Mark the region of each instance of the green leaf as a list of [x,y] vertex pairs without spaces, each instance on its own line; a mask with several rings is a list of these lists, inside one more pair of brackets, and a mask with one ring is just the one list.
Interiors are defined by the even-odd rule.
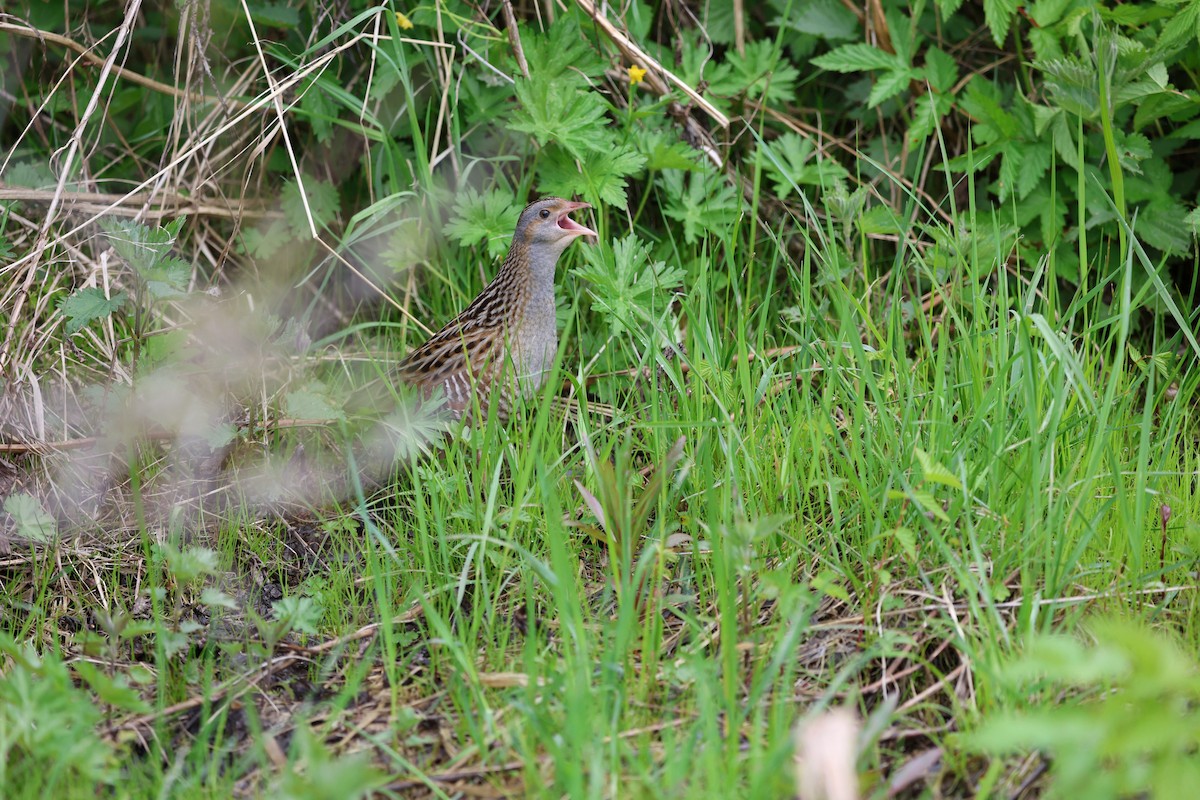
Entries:
[[738,198],[723,176],[717,173],[691,173],[685,185],[684,173],[671,170],[662,173],[668,200],[663,212],[666,216],[683,223],[685,242],[693,244],[710,231],[723,229],[732,224],[740,211]]
[[290,596],[273,603],[276,619],[283,623],[288,629],[310,634],[318,634],[318,627],[325,611],[318,603],[311,598],[303,596]]
[[873,108],[885,101],[905,90],[916,75],[910,70],[906,68],[901,70],[886,71],[877,77],[876,81],[871,90],[868,99],[868,108]]
[[322,89],[316,79],[308,79],[301,91],[302,95],[299,106],[312,129],[318,141],[323,144],[328,144],[332,137],[333,127],[333,122],[337,117],[337,108]]
[[149,706],[122,675],[110,677],[90,662],[81,660],[75,662],[73,666],[76,673],[85,681],[101,702],[127,712],[140,714],[149,711]]
[[793,4],[793,17],[787,22],[786,26],[802,33],[833,41],[854,39],[858,35],[859,23],[856,15],[838,0],[809,0],[808,2]]
[[926,481],[942,484],[957,490],[962,490],[962,484],[958,477],[943,465],[940,461],[936,461],[922,448],[916,447],[913,452],[921,467],[924,479]]
[[248,5],[251,18],[256,25],[287,30],[295,29],[299,24],[299,14],[298,10],[289,6],[287,2],[282,1],[276,2],[259,2]]
[[338,403],[329,396],[324,386],[317,382],[312,382],[305,388],[289,391],[285,396],[284,403],[287,415],[295,419],[318,420],[345,420],[345,414]]
[[1041,142],[1028,145],[1023,149],[1023,155],[1016,175],[1016,194],[1019,200],[1024,200],[1041,181],[1050,167],[1052,156],[1052,147],[1048,144]]
[[838,161],[827,154],[817,154],[811,139],[789,132],[779,137],[768,145],[764,145],[765,153],[775,155],[764,159],[768,173],[774,176],[774,187],[776,196],[783,198],[795,193],[793,187],[808,185],[828,187],[835,181],[849,178],[849,173]]
[[925,72],[931,86],[937,93],[946,93],[950,91],[958,79],[959,71],[954,58],[936,46],[930,46],[925,55]]
[[662,261],[651,260],[649,246],[632,233],[612,244],[604,241],[583,250],[584,264],[574,270],[576,275],[588,282],[594,308],[606,318],[613,333],[637,326],[648,319],[656,319],[668,301],[668,291],[682,284],[685,277],[683,270],[677,267],[669,267]]
[[606,116],[607,106],[599,95],[587,89],[562,87],[540,78],[518,79],[516,83],[516,93],[521,106],[508,124],[509,129],[530,134],[541,146],[556,143],[578,158],[583,158],[588,152],[608,150],[614,146],[616,138],[608,126]]
[[286,244],[293,241],[295,237],[290,226],[285,220],[276,218],[254,227],[243,228],[241,238],[241,251],[258,259],[270,259]]
[[522,40],[531,79],[536,82],[553,83],[564,91],[589,85],[586,78],[600,78],[607,64],[601,59],[573,16],[567,14],[554,23],[546,34],[531,33],[522,26]]
[[64,299],[58,307],[66,319],[65,330],[68,335],[73,335],[92,322],[109,316],[126,302],[127,296],[125,292],[119,292],[110,298],[105,297],[103,290],[98,287],[87,287],[78,290]]
[[795,97],[795,82],[799,76],[798,71],[776,53],[771,40],[761,40],[747,43],[744,56],[733,50],[728,51],[721,69],[715,70],[710,78],[710,90],[718,95],[731,96],[742,94],[774,104],[789,102]]
[[309,211],[318,230],[325,228],[335,219],[340,209],[340,202],[337,188],[331,183],[304,174],[302,183],[305,198],[301,197],[301,182],[294,179],[285,184],[282,194],[282,208],[289,225],[294,233],[303,236],[311,233],[308,217],[303,200],[307,198]]
[[1154,200],[1139,211],[1134,228],[1135,234],[1143,241],[1159,250],[1169,253],[1187,253],[1191,248],[1194,241],[1188,223],[1188,210],[1175,200]]
[[510,245],[512,234],[520,215],[520,205],[512,193],[501,189],[490,189],[482,194],[469,187],[460,191],[456,200],[451,221],[443,230],[446,235],[466,248],[481,242],[485,243],[488,254],[494,258],[504,254]]
[[57,536],[57,526],[55,518],[47,513],[39,501],[32,495],[26,492],[17,492],[8,496],[4,502],[3,509],[14,521],[18,535],[26,539],[41,543],[52,542]]
[[822,56],[812,59],[812,64],[817,67],[835,72],[844,73],[879,69],[898,70],[907,66],[895,56],[865,43],[855,43],[841,46]]
[[587,201],[595,205],[601,203],[622,207],[627,204],[626,187],[626,178],[642,171],[646,158],[630,147],[618,147],[614,152],[590,152],[579,167],[569,155],[557,148],[542,160],[539,166],[540,184],[544,192],[568,197],[579,194]]
[[1018,5],[1018,0],[984,0],[985,21],[992,34],[993,40],[997,46],[1002,46],[1006,38]]
[[698,170],[702,168],[699,162],[699,155],[695,150],[670,133],[660,129],[646,129],[638,128],[635,134],[635,141],[639,150],[646,157],[645,168],[652,171],[659,171],[668,169],[691,170]]

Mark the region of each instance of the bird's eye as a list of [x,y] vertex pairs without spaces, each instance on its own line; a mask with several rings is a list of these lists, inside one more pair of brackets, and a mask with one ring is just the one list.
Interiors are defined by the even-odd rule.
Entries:
[[543,219],[547,219],[550,217],[550,213],[548,209],[542,209],[540,212],[540,217]]

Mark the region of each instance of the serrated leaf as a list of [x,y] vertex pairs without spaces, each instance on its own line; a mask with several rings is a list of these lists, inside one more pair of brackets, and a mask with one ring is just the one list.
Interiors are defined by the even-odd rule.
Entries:
[[573,271],[590,285],[588,289],[595,308],[608,320],[611,330],[615,333],[639,325],[648,319],[656,319],[665,305],[668,291],[680,285],[686,276],[681,269],[650,258],[650,248],[633,233],[613,243],[602,242],[583,251],[584,263]]
[[597,93],[581,88],[563,88],[541,78],[534,80],[517,79],[515,92],[521,105],[508,124],[509,129],[530,134],[541,146],[556,143],[578,158],[584,158],[589,152],[609,150],[615,143],[614,135],[607,125],[605,102]]
[[1050,145],[1040,142],[1024,146],[1023,151],[1023,156],[1017,171],[1016,182],[1016,194],[1019,200],[1024,200],[1041,181],[1050,167],[1052,152]]
[[522,40],[531,80],[551,82],[564,91],[589,85],[586,78],[599,78],[606,65],[589,42],[574,16],[566,15],[555,22],[545,34],[531,33],[522,26]]
[[141,275],[151,296],[157,299],[172,299],[185,296],[191,276],[191,265],[176,256],[165,256],[152,266],[139,270]]
[[853,39],[858,35],[859,22],[854,13],[838,0],[808,0],[810,1],[793,5],[793,15],[786,26],[802,33],[833,41]]
[[622,207],[627,204],[626,189],[626,178],[641,172],[646,159],[630,147],[618,147],[614,152],[592,152],[580,163],[558,148],[549,149],[539,164],[539,185],[545,193],[563,196],[583,195],[584,199],[594,205],[601,203]]
[[331,183],[304,174],[302,183],[305,198],[301,197],[301,182],[293,179],[288,181],[283,188],[281,204],[286,219],[293,232],[302,236],[311,233],[304,201],[306,197],[309,211],[318,230],[325,228],[334,220],[340,209],[340,202],[337,188]]
[[961,481],[947,468],[939,461],[934,460],[923,448],[915,447],[914,452],[922,471],[924,480],[945,485],[957,490],[962,490]]
[[710,90],[715,94],[729,96],[742,94],[774,104],[787,102],[793,99],[795,94],[795,83],[799,75],[798,71],[776,52],[772,40],[762,40],[746,43],[744,55],[732,50],[726,52],[724,70],[714,71],[710,81]]
[[511,238],[520,214],[520,205],[511,192],[501,189],[491,189],[481,194],[468,187],[460,192],[455,204],[451,222],[442,229],[446,235],[466,248],[481,242],[485,243],[488,254],[494,258],[505,253],[511,242]]
[[202,590],[200,597],[200,602],[204,605],[211,608],[225,608],[231,610],[237,610],[239,606],[235,599],[221,591],[211,587],[207,587]]
[[1018,4],[1018,0],[983,0],[985,19],[987,26],[991,32],[993,40],[997,46],[1003,46],[1012,22],[1012,18],[1016,11]]
[[295,29],[299,24],[299,11],[281,0],[280,2],[259,2],[248,5],[251,18],[257,25],[281,29]]
[[949,523],[950,519],[943,508],[940,502],[929,492],[918,490],[913,490],[906,493],[907,498],[911,501],[922,511],[933,516],[944,523]]
[[651,171],[660,171],[668,169],[691,170],[701,169],[696,151],[684,142],[662,130],[657,129],[639,130],[636,141],[639,151],[646,157],[645,168]]
[[334,121],[337,117],[337,109],[315,79],[307,82],[302,91],[302,96],[299,104],[318,141],[323,144],[328,144],[332,136]]
[[684,173],[672,170],[662,173],[664,184],[667,188],[668,201],[662,212],[667,216],[684,224],[684,240],[689,244],[693,244],[709,231],[722,229],[733,223],[740,209],[737,197],[722,175],[715,173],[691,173],[685,182]]
[[247,254],[259,259],[270,259],[286,244],[294,240],[294,236],[289,225],[285,220],[277,218],[258,226],[243,228],[241,238],[241,250]]
[[1139,239],[1162,251],[1169,253],[1186,253],[1191,249],[1193,242],[1192,236],[1188,223],[1188,213],[1185,207],[1173,200],[1157,200],[1149,203],[1138,213],[1134,230]]
[[126,302],[127,296],[125,292],[119,292],[110,298],[105,297],[103,290],[97,287],[88,287],[77,290],[60,303],[59,309],[66,319],[65,330],[68,335],[73,335],[92,322],[109,316]]
[[814,66],[834,72],[845,73],[880,69],[891,70],[903,69],[906,65],[894,55],[864,43],[855,43],[841,46],[824,55],[814,58],[811,62]]
[[906,68],[901,70],[886,71],[878,76],[869,94],[868,101],[868,108],[873,108],[903,91],[914,77],[914,73]]
[[308,387],[291,391],[285,395],[284,405],[288,416],[297,419],[320,420],[341,420],[345,418],[344,411],[323,391],[324,387],[314,384]]
[[8,496],[4,502],[3,509],[14,521],[18,536],[37,542],[46,543],[53,541],[57,536],[57,521],[48,513],[34,496],[26,492],[17,492]]
[[829,187],[835,181],[847,179],[850,174],[838,161],[828,154],[818,154],[811,140],[789,131],[766,146],[765,153],[769,155],[764,160],[769,174],[774,175],[774,187],[776,195],[782,198],[793,194],[796,187],[807,185]]
[[936,46],[930,46],[925,55],[925,72],[929,83],[936,92],[943,93],[949,92],[957,81],[959,73],[958,68],[954,58]]

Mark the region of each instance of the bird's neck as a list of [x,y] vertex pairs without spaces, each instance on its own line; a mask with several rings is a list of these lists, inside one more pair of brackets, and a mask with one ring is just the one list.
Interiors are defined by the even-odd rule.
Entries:
[[514,287],[524,301],[526,315],[549,309],[553,314],[554,304],[554,276],[557,262],[562,250],[555,247],[531,247],[521,244],[513,244],[496,278],[495,283],[503,282]]

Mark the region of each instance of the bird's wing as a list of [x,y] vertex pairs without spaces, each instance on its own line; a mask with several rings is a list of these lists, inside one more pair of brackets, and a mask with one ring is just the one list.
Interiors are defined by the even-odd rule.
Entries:
[[459,318],[454,320],[406,357],[397,370],[401,380],[420,389],[422,396],[428,399],[440,389],[444,395],[446,406],[458,417],[471,406],[474,393],[479,393],[481,402],[486,404],[488,392],[498,367],[502,367],[505,333],[502,325],[485,325],[478,318]]

